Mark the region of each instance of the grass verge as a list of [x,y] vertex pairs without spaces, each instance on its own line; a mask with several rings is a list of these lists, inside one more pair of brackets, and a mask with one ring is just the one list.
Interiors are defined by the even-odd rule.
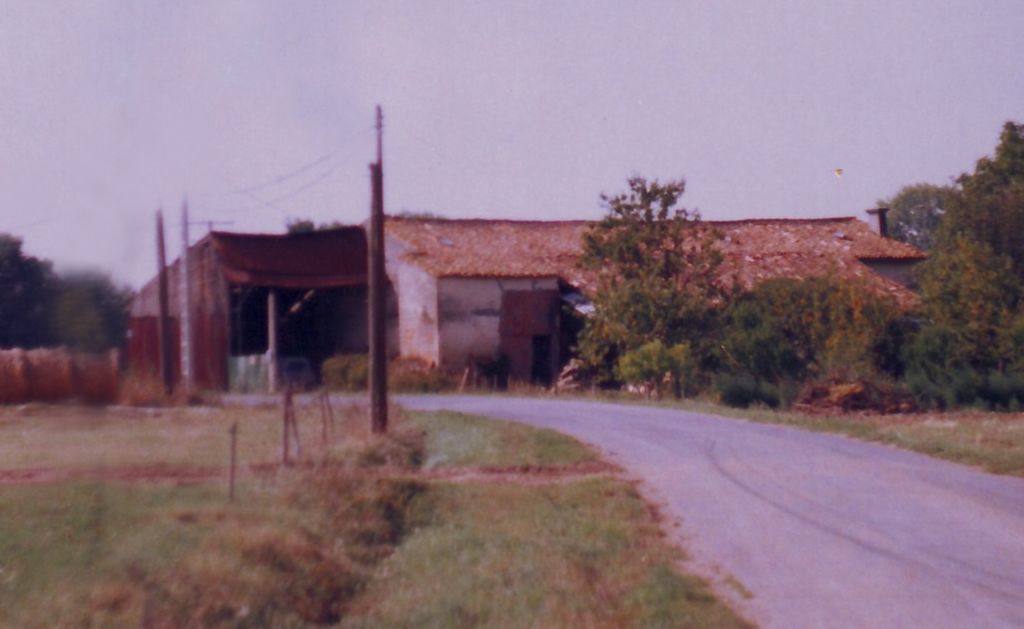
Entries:
[[[449,413],[417,414],[404,420],[397,412],[393,435],[382,439],[365,435],[365,419],[349,413],[342,442],[299,467],[242,475],[238,501],[228,503],[221,483],[120,482],[111,478],[0,486],[0,627],[158,627],[459,626],[745,626],[744,621],[715,599],[703,582],[677,570],[682,554],[663,539],[658,518],[630,484],[601,473],[561,474],[576,464],[597,461],[593,452],[567,436],[514,424]],[[40,449],[54,442],[72,467],[93,467],[100,461],[126,466],[138,461],[161,466],[214,464],[214,453],[162,441],[177,438],[195,445],[215,438],[234,419],[271,443],[255,438],[244,449],[246,460],[266,461],[276,453],[279,424],[270,410],[169,410],[170,416],[122,416],[122,411],[84,416],[74,409],[37,407],[25,416],[0,418],[7,436],[31,428],[21,442],[35,448],[14,461],[15,466],[47,456]],[[133,452],[121,453],[109,443],[99,459],[61,432],[65,429],[98,445],[103,439]],[[418,471],[424,466],[478,471],[459,480]]]
[[656,520],[633,488],[619,480],[594,479],[535,487],[508,485],[435,485],[418,504],[420,525],[389,559],[383,563],[367,590],[354,603],[344,627],[739,627],[747,625],[711,594],[704,582],[678,572],[679,554],[662,539]]
[[520,424],[445,411],[431,413],[412,413],[413,422],[426,433],[427,456],[425,467],[429,469],[460,466],[503,467],[544,467],[558,465],[570,465],[597,460],[596,454],[572,438],[551,430],[531,428]]

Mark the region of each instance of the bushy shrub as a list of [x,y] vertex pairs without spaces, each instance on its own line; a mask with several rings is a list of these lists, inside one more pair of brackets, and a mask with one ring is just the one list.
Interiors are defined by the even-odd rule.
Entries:
[[872,350],[883,333],[898,316],[898,310],[892,301],[875,295],[860,285],[824,277],[800,280],[780,279],[764,282],[736,301],[730,308],[722,347],[727,368],[734,373],[749,373],[757,380],[780,382],[787,380],[802,380],[840,368],[852,373],[871,374],[874,362]]
[[996,372],[989,375],[982,397],[992,408],[999,410],[1012,410],[1019,409],[1024,403],[1024,373],[1018,372],[1004,374]]
[[368,379],[368,358],[366,354],[339,354],[324,361],[321,368],[321,374],[323,385],[329,389],[349,391],[363,390],[367,387]]
[[388,376],[389,388],[398,391],[424,393],[440,391],[454,387],[454,383],[451,377],[436,366],[422,359],[416,358],[398,358],[390,363]]
[[689,346],[684,343],[667,348],[659,341],[653,341],[623,355],[618,362],[616,373],[625,383],[646,385],[651,387],[659,399],[666,375],[670,376],[673,382],[677,384],[677,391],[681,388],[679,385],[689,364],[690,358]]
[[715,386],[722,402],[730,406],[745,408],[758,403],[765,405],[771,408],[776,408],[780,405],[781,399],[779,387],[766,382],[760,381],[747,374],[720,374],[715,381]]
[[907,349],[922,325],[919,321],[909,316],[905,316],[891,320],[875,340],[871,350],[875,369],[880,373],[895,379],[903,378],[907,370]]
[[948,395],[949,389],[933,382],[920,372],[907,373],[905,383],[920,405],[925,408],[934,408],[945,409],[954,403],[953,397]]
[[936,378],[929,378],[924,372],[916,371],[909,374],[907,378],[907,384],[923,406],[942,408],[951,408],[959,406],[972,406],[998,411],[1018,411],[1024,403],[1024,372],[1016,372],[1003,373],[996,371],[988,373],[961,367],[942,374]]

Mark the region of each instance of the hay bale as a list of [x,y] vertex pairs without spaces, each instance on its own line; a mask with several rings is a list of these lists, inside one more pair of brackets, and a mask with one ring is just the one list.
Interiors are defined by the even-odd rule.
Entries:
[[75,394],[75,371],[70,353],[63,349],[38,349],[26,351],[28,382],[28,396],[30,400],[51,402],[71,399]]
[[0,350],[0,404],[10,404],[28,401],[28,386],[27,365],[24,351],[19,349]]
[[91,404],[108,404],[117,400],[119,388],[119,373],[117,367],[116,356],[109,354],[76,354],[73,358],[76,390],[75,397]]

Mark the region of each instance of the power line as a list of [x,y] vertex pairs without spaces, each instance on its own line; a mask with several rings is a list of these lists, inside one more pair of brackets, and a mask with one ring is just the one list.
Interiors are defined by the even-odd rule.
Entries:
[[[251,199],[256,203],[236,207],[220,208],[206,204],[197,205],[206,212],[217,214],[234,214],[263,209],[269,209],[281,212],[287,212],[276,204],[289,200],[322,182],[331,176],[344,166],[347,162],[339,161],[312,179],[274,198],[266,199],[259,196],[252,191],[252,187],[239,189],[241,194]],[[344,152],[340,149],[332,152],[332,157],[343,154],[347,155],[362,147],[350,144]],[[304,168],[304,172],[311,168]]]
[[211,197],[242,195],[249,195],[253,192],[280,184],[305,173],[330,160],[343,152],[352,148],[351,142],[374,131],[374,127],[364,127],[342,139],[340,143],[333,149],[291,170],[258,183],[241,186],[235,186],[219,193],[214,193],[204,196]]
[[338,148],[312,161],[299,167],[294,170],[264,182],[231,190],[230,194],[244,194],[257,191],[283,182],[291,178],[299,175],[327,161],[339,153],[342,149]]
[[205,211],[217,214],[235,214],[262,209],[270,209],[285,212],[286,210],[275,205],[295,197],[325,180],[339,170],[345,163],[335,165],[315,178],[288,192],[272,199],[263,199],[250,192],[244,193],[257,203],[239,207],[218,209],[207,206],[202,206]]

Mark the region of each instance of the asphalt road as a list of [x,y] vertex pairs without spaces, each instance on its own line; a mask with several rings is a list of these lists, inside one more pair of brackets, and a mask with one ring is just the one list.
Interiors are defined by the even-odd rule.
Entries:
[[644,483],[648,497],[661,503],[666,514],[681,521],[681,540],[701,566],[716,565],[739,580],[754,596],[741,607],[762,626],[792,628],[821,627],[1024,627],[1024,479],[992,476],[970,468],[887,447],[839,437],[688,412],[592,402],[472,396],[402,396],[401,403],[409,408],[458,410],[552,428],[590,443]]

